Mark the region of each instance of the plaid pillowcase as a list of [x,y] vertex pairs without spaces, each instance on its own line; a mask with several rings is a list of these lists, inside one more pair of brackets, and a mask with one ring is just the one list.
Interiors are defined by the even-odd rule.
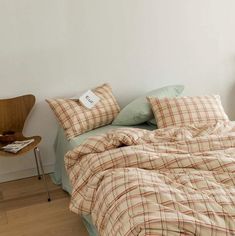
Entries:
[[110,86],[106,84],[98,87],[92,91],[101,99],[93,108],[89,109],[83,106],[78,99],[48,99],[46,100],[49,104],[51,108],[54,112],[65,132],[67,139],[71,139],[81,134],[91,130],[111,123],[116,116],[119,112],[120,108],[114,96],[113,95],[112,90]]
[[202,124],[215,123],[218,121],[229,121],[229,120],[223,108],[221,103],[220,96],[216,95],[210,96],[201,96],[189,97],[169,98],[159,99],[151,97],[147,98],[151,104],[153,112],[159,128],[162,128],[170,126],[183,126],[193,124],[198,124],[198,123]]

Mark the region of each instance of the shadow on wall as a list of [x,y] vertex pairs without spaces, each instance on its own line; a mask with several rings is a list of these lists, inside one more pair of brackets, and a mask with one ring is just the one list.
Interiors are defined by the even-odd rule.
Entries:
[[230,114],[229,116],[230,120],[235,120],[235,75],[234,78],[234,84],[229,88],[228,95],[228,106],[229,114]]
[[229,113],[229,116],[230,120],[235,121],[235,57],[234,55],[231,61],[232,65],[230,65],[232,69],[231,77],[231,81],[232,81],[231,85],[228,90],[227,97],[227,105]]

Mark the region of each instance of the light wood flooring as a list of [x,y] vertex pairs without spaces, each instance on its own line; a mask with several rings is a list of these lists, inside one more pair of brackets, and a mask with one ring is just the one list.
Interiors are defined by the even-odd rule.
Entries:
[[39,180],[35,177],[15,181],[4,183],[0,183],[0,236],[40,236],[44,235],[49,236],[89,236],[79,216],[70,212],[68,208],[69,202],[69,195],[51,182],[49,176],[47,176],[52,200],[51,202],[47,202],[47,197],[42,180]]

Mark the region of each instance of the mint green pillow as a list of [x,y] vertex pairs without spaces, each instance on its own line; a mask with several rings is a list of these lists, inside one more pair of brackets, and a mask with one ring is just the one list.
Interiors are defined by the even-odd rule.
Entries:
[[137,125],[145,122],[154,118],[154,116],[150,105],[146,98],[147,97],[149,96],[158,98],[162,98],[166,97],[171,98],[179,96],[183,91],[185,86],[181,85],[174,85],[172,86],[168,86],[164,87],[151,91],[136,99],[123,108],[117,116],[112,123],[114,125]]

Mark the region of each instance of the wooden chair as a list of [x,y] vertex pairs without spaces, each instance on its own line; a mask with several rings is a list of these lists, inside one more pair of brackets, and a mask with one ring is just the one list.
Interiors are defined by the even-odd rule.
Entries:
[[[24,125],[27,118],[35,103],[35,95],[25,95],[17,97],[8,99],[0,99],[0,134],[9,133],[14,132],[14,136],[16,137],[16,140],[20,140],[34,139],[34,142],[33,142],[15,154],[1,150],[0,151],[0,156],[3,156],[9,158],[15,157],[19,157],[25,154],[30,151],[34,151],[34,155],[37,169],[38,177],[39,181],[41,178],[41,176],[39,168],[40,167],[45,187],[48,197],[48,201],[51,200],[45,175],[42,163],[40,152],[38,145],[41,141],[41,137],[39,136],[25,137],[22,132],[23,132]],[[0,150],[3,145],[7,145],[3,143],[0,143]]]

